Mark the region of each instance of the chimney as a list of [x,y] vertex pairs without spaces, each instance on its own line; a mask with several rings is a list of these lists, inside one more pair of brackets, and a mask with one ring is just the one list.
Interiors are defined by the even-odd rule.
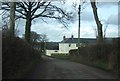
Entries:
[[74,37],[72,34],[71,36],[72,40]]
[[63,40],[67,39],[65,38],[67,37],[63,36]]

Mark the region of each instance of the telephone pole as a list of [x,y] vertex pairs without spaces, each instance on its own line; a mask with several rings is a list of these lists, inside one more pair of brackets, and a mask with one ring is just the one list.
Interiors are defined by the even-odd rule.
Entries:
[[12,39],[14,36],[15,23],[15,15],[16,3],[14,2],[10,2],[10,34]]
[[78,15],[79,19],[78,17],[79,21],[78,26],[78,54],[79,56],[79,52],[80,50],[79,51],[80,43],[80,23],[81,25],[80,20],[81,19],[80,16],[81,12],[80,14],[81,10],[81,5],[79,5],[79,6],[78,10],[79,9],[78,13],[79,17]]

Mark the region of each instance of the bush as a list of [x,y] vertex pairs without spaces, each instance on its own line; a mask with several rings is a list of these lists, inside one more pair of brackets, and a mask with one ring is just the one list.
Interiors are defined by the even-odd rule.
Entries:
[[19,72],[23,72],[21,71],[26,68],[28,66],[29,66],[30,63],[36,60],[41,58],[41,53],[40,53],[34,49],[33,50],[32,46],[25,41],[21,39],[18,37],[14,37],[12,40],[12,42],[9,36],[3,36],[2,41],[3,41],[2,44],[2,69],[3,67],[2,71],[3,75],[2,73],[2,78],[5,79],[13,77],[16,78],[17,75],[19,75]]
[[81,47],[79,48],[80,52],[79,54],[81,55],[77,55],[77,52],[79,51],[75,50],[70,50],[70,58],[78,62],[84,63],[85,64],[92,65],[102,68],[113,71],[117,71],[118,69],[118,60],[117,56],[118,58],[118,53],[120,49],[119,47],[118,49],[118,44],[120,41],[119,41],[120,39],[114,39],[112,43],[111,44],[107,44],[97,45],[99,44],[93,45],[88,45],[85,47]]

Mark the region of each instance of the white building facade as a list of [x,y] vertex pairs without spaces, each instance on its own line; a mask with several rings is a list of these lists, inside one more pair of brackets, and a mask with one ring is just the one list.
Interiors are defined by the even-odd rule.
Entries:
[[[46,55],[51,56],[51,54],[69,54],[69,51],[74,49],[78,49],[77,45],[78,43],[78,38],[74,38],[72,34],[71,38],[66,38],[64,35],[63,39],[64,40],[59,43],[59,50],[46,50]],[[96,43],[96,39],[90,38],[80,38],[80,48],[82,46],[86,46],[88,44],[95,44]]]
[[67,43],[59,43],[59,50],[46,50],[46,55],[51,56],[51,54],[69,54],[69,51],[73,49],[78,49],[78,46],[77,48],[76,43],[71,43],[73,44]]
[[[70,43],[65,42],[67,41],[64,35],[63,40],[63,41],[59,43],[59,50],[46,50],[46,55],[51,56],[51,54],[69,54],[69,51],[73,49],[78,49],[77,45],[75,44],[77,43],[68,42]],[[71,40],[73,40],[73,34],[70,39]]]
[[78,47],[76,47],[76,43],[59,43],[59,52],[62,53],[70,53],[68,52],[72,49],[78,49]]

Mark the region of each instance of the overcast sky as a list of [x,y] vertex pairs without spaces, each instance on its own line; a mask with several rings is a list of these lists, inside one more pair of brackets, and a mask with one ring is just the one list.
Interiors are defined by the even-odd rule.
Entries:
[[[63,5],[63,4],[59,2],[57,3],[58,2],[54,3],[60,7],[64,8],[66,10],[71,12],[75,12],[76,14],[74,20],[74,22],[71,22],[68,26],[67,28],[63,27],[63,25],[59,23],[54,19],[45,18],[44,21],[45,19],[47,23],[43,22],[42,19],[39,18],[32,22],[32,25],[31,30],[37,32],[39,34],[46,34],[49,39],[49,41],[60,41],[62,40],[64,35],[68,38],[72,36],[70,35],[74,35],[75,38],[79,37],[78,36],[78,8],[79,2],[76,0],[75,0],[77,5],[77,6],[75,9],[72,5],[72,2],[69,1],[67,2]],[[108,23],[108,27],[106,31],[106,37],[118,37],[118,3],[116,2],[99,2],[97,3],[98,11],[98,15],[100,19],[100,20],[103,24],[103,27],[105,27],[105,22]],[[80,37],[83,38],[95,38],[96,36],[95,30],[96,28],[96,24],[94,19],[93,12],[91,6],[89,2],[85,3],[81,8],[82,9],[81,12],[81,20]],[[18,31],[19,29],[19,36],[23,36],[21,35],[25,33],[24,32],[25,20],[20,20],[16,23],[18,23],[18,27],[16,24]],[[103,29],[104,31],[104,28]]]

